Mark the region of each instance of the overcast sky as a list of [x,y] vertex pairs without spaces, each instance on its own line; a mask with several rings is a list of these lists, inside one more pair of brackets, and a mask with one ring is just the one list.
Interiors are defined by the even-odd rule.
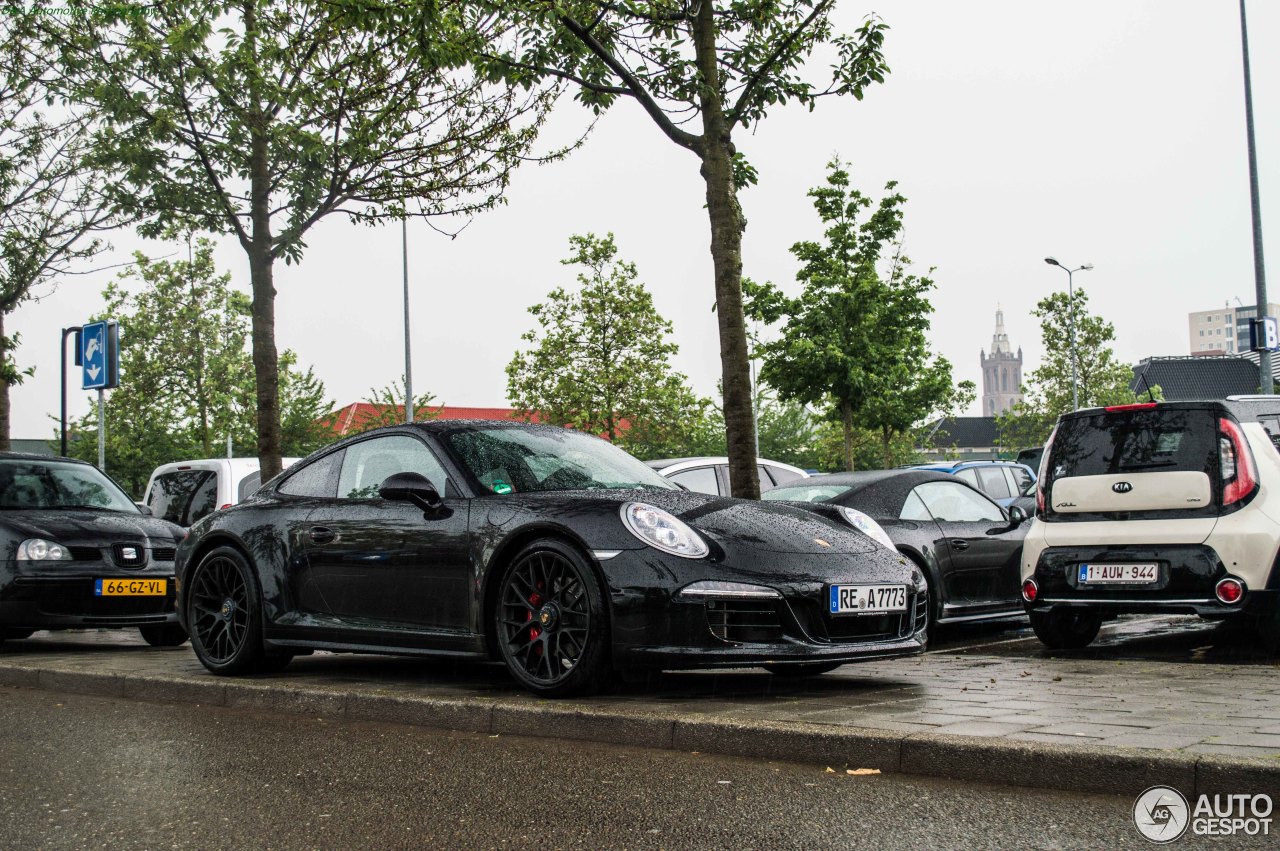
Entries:
[[[760,172],[760,183],[741,195],[748,223],[743,249],[745,274],[798,292],[790,244],[821,235],[806,191],[823,180],[827,161],[837,153],[849,164],[855,185],[879,199],[885,181],[897,179],[906,198],[906,250],[920,274],[936,266],[931,344],[954,365],[955,377],[980,383],[979,350],[990,347],[996,304],[1003,305],[1012,345],[1024,349],[1028,373],[1041,357],[1038,328],[1029,311],[1048,292],[1066,288],[1066,273],[1043,263],[1045,255],[1097,268],[1075,275],[1094,308],[1115,324],[1121,358],[1187,354],[1187,313],[1254,297],[1238,7],[1234,0],[1075,0],[1065,3],[843,0],[838,15],[847,30],[873,10],[892,27],[884,47],[893,73],[861,101],[828,99],[814,111],[779,109],[738,145]],[[585,147],[566,161],[518,172],[504,208],[482,215],[452,242],[420,222],[409,224],[414,386],[447,405],[506,406],[505,366],[533,321],[525,310],[574,274],[561,264],[571,233],[615,232],[621,256],[635,262],[681,347],[675,363],[701,393],[713,394],[720,371],[707,221],[697,159],[665,138],[634,103],[624,100],[602,119]],[[301,266],[276,265],[278,345],[314,367],[336,406],[359,400],[403,373],[400,227],[358,227],[334,218],[312,230]],[[49,437],[58,411],[58,332],[101,309],[106,272],[70,279],[40,301],[21,306],[7,325],[23,335],[18,364],[37,367],[36,376],[13,390],[13,438]],[[1280,2],[1249,3],[1255,112],[1267,256],[1280,259],[1280,93]],[[238,246],[224,239],[216,261],[247,292],[249,266]],[[176,248],[118,233],[116,249],[163,255]],[[584,121],[567,99],[555,129],[563,134]],[[73,390],[72,414],[88,410],[88,393]]]

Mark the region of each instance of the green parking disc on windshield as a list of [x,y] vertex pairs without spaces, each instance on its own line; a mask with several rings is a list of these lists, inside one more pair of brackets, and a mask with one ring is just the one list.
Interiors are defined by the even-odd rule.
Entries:
[[500,480],[495,480],[492,486],[493,491],[498,494],[509,494],[514,490],[511,484],[505,482]]

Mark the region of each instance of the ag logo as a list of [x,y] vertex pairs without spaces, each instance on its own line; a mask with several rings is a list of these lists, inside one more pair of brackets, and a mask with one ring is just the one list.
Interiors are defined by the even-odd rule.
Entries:
[[1133,816],[1135,825],[1144,838],[1156,843],[1167,843],[1179,839],[1188,829],[1190,811],[1185,797],[1174,788],[1161,786],[1154,786],[1143,792],[1134,803]]
[[1132,491],[1133,487],[1131,483],[1126,481],[1121,481],[1114,484],[1113,483],[1112,490],[1119,494],[1128,493]]

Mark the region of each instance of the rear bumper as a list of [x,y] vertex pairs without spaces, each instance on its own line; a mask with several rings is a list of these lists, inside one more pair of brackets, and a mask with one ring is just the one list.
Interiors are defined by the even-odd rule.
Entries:
[[[1246,593],[1239,603],[1224,604],[1214,596],[1217,583],[1228,576],[1242,577],[1228,568],[1211,546],[1186,544],[1131,547],[1048,547],[1041,552],[1032,575],[1038,586],[1037,601],[1027,605],[1028,611],[1046,611],[1059,607],[1087,607],[1115,613],[1171,613],[1194,614],[1210,618],[1232,618],[1244,616],[1269,616],[1276,611],[1280,590],[1252,586],[1245,580]],[[1159,575],[1157,581],[1147,585],[1086,585],[1079,581],[1079,565],[1088,563],[1157,563]]]

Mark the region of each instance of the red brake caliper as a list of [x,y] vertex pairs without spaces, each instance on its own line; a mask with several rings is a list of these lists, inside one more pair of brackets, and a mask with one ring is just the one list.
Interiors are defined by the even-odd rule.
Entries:
[[[536,607],[540,605],[542,601],[541,596],[536,591],[530,595],[529,602],[532,607]],[[530,641],[536,641],[541,634],[541,629],[536,625],[530,628]],[[535,644],[532,651],[537,655],[542,655],[542,644]],[[526,612],[526,622],[533,621],[533,613],[531,610]],[[538,582],[535,587],[541,589],[544,587],[542,582]]]

